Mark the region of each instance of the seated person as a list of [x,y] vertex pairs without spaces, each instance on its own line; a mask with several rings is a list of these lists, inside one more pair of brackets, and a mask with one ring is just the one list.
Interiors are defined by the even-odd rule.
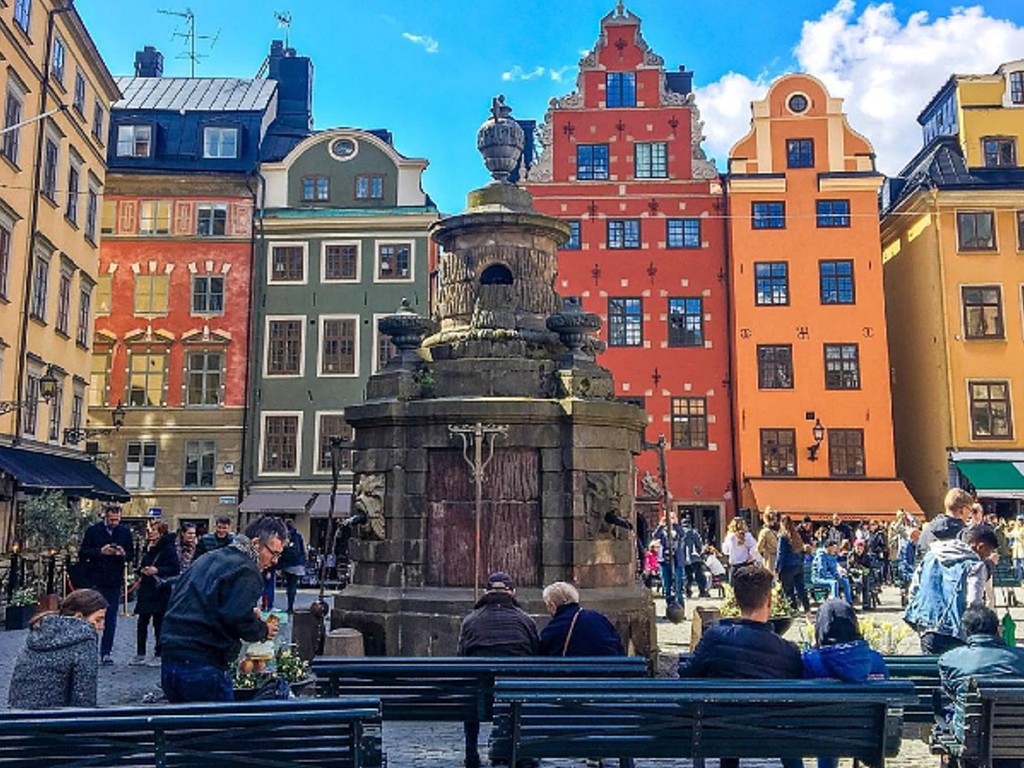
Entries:
[[[724,619],[705,632],[691,657],[680,660],[679,673],[680,678],[771,679],[800,679],[804,675],[800,653],[796,646],[775,634],[769,619],[773,578],[772,573],[756,563],[735,568],[733,579],[734,594],[741,613],[740,619]],[[722,758],[720,765],[724,768],[737,768],[739,761],[735,758]],[[787,759],[783,761],[784,768],[800,768],[802,761],[798,759]]]
[[1003,677],[1024,677],[1024,649],[1008,647],[999,635],[999,622],[996,614],[992,609],[976,603],[964,610],[961,623],[966,644],[943,653],[938,661],[941,684],[944,692],[953,703],[952,718],[952,730],[958,739],[963,739],[963,697],[970,679],[993,679]]
[[849,579],[844,569],[840,568],[836,554],[838,546],[836,542],[825,540],[818,548],[815,553],[812,565],[812,580],[814,584],[820,584],[828,587],[832,598],[844,598],[848,603],[852,603],[852,593]]

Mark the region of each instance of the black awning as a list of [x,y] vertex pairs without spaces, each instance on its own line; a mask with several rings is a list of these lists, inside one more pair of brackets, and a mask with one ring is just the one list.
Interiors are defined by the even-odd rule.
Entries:
[[90,461],[40,452],[10,447],[0,447],[0,470],[12,476],[22,491],[29,494],[37,494],[49,490],[60,490],[69,496],[89,498],[103,501],[126,502],[130,500],[130,493],[102,472]]

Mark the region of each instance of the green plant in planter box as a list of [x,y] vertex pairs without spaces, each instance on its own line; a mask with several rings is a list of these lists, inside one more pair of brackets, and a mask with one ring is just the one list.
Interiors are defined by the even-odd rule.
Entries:
[[37,604],[38,599],[34,589],[29,587],[25,587],[15,590],[8,604],[12,606],[32,606]]
[[65,551],[70,547],[77,545],[91,520],[90,515],[68,503],[64,495],[58,491],[48,491],[29,499],[25,506],[22,528],[27,545],[38,551]]

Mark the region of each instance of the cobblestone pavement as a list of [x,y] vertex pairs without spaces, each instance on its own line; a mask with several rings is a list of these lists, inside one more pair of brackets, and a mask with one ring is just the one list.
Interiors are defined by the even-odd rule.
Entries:
[[[384,747],[391,768],[457,768],[462,765],[462,729],[459,723],[385,723],[383,731]],[[144,701],[160,697],[159,668],[127,666],[134,653],[136,620],[133,615],[119,618],[113,657],[114,666],[101,666],[99,700],[100,706],[123,705],[158,706]],[[692,600],[686,604],[687,620],[675,626],[659,615],[658,632],[660,652],[659,675],[673,676],[679,653],[689,651],[690,617],[695,606],[712,606],[718,603],[714,600]],[[6,705],[9,682],[16,656],[24,643],[26,631],[0,631],[0,702]],[[905,734],[900,755],[886,763],[891,768],[938,768],[938,758],[930,755],[926,745],[912,735]],[[887,587],[883,594],[880,608],[867,614],[876,622],[901,626],[899,596],[896,590]],[[637,768],[681,768],[692,765],[691,760],[637,761]],[[544,768],[581,768],[583,761],[550,760],[543,763]],[[805,619],[798,618],[785,636],[800,643],[802,627],[810,626]],[[909,636],[900,643],[899,653],[914,654],[919,652],[916,637]],[[296,607],[307,607],[316,595],[312,590],[300,592]],[[777,761],[744,761],[743,768],[766,768],[779,765]],[[481,729],[481,755],[485,755],[489,728],[485,723]],[[1010,611],[1017,622],[1024,622],[1024,607]],[[664,614],[664,601],[656,598],[656,608],[660,614]],[[840,768],[849,768],[851,761],[843,761]],[[709,768],[717,765],[717,761],[708,761]],[[806,761],[807,766],[815,765],[814,761]]]

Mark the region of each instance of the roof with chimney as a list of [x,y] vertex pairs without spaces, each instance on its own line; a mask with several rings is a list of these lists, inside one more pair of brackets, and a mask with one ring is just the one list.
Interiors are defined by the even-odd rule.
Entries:
[[114,110],[158,110],[194,112],[261,111],[267,108],[277,87],[277,81],[265,79],[149,77],[116,77],[116,83],[124,96],[113,105]]

